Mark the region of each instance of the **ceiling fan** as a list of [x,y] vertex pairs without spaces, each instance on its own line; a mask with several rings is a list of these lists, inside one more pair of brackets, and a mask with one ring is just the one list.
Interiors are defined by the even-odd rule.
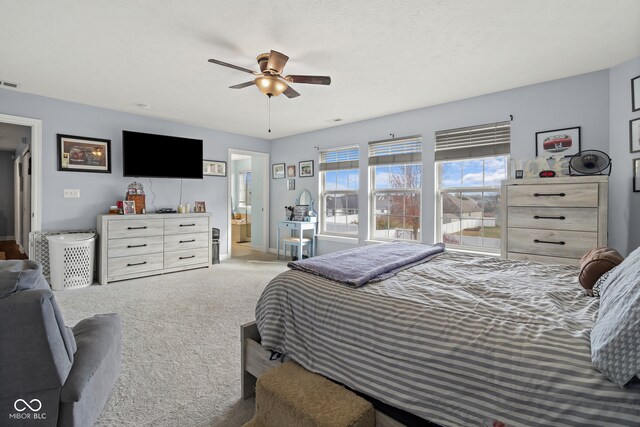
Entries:
[[232,89],[241,89],[255,84],[259,90],[270,98],[282,94],[289,98],[294,98],[301,95],[289,85],[295,83],[329,85],[331,82],[331,78],[327,76],[293,75],[282,75],[283,69],[289,58],[289,57],[277,51],[272,50],[268,53],[264,53],[257,56],[257,61],[260,69],[260,73],[240,66],[209,58],[209,62],[241,71],[254,75],[256,78],[250,81],[231,86]]

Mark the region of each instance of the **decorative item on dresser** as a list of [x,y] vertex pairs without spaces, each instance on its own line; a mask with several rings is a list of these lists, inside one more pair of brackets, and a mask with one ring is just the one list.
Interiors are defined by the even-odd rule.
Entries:
[[607,246],[608,176],[582,176],[578,177],[567,177],[506,180],[502,181],[501,204],[502,229],[501,250],[502,258],[547,263],[578,265],[582,256],[595,246]]
[[147,214],[137,217],[133,216],[99,215],[97,219],[97,231],[99,235],[98,257],[99,283],[103,285],[109,282],[184,270],[211,266],[211,234],[210,215],[205,213],[179,214]]

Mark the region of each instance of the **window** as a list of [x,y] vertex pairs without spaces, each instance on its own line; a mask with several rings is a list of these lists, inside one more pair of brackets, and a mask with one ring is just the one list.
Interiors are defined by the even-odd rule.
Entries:
[[402,240],[421,241],[421,197],[422,175],[422,140],[420,136],[369,142],[369,164],[371,184],[370,238],[376,240]]
[[320,181],[320,234],[353,237],[358,237],[358,223],[359,205],[358,201],[359,181],[359,148],[354,146],[329,150],[321,152],[319,161]]
[[501,180],[506,179],[508,171],[508,157],[510,149],[510,121],[485,125],[436,132],[436,191],[438,202],[436,228],[440,240],[450,246],[478,251],[499,252],[501,235],[500,200],[500,190]]

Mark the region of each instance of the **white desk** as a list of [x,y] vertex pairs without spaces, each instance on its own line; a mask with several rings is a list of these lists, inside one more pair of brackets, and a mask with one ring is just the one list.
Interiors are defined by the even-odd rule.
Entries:
[[296,221],[290,221],[287,220],[278,222],[277,233],[277,257],[280,258],[280,253],[281,229],[287,229],[291,232],[296,231],[300,241],[298,248],[298,253],[301,260],[302,258],[302,252],[303,246],[302,239],[305,230],[312,230],[313,234],[311,238],[313,239],[312,251],[309,256],[314,256],[315,254],[317,227],[318,222]]

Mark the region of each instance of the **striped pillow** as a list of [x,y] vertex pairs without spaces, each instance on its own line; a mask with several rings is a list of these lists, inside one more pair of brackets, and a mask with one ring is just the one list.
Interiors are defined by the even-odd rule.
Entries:
[[616,268],[602,284],[600,290],[600,305],[597,319],[591,332],[591,350],[592,362],[595,367],[614,383],[623,386],[640,373],[640,248],[637,248]]

